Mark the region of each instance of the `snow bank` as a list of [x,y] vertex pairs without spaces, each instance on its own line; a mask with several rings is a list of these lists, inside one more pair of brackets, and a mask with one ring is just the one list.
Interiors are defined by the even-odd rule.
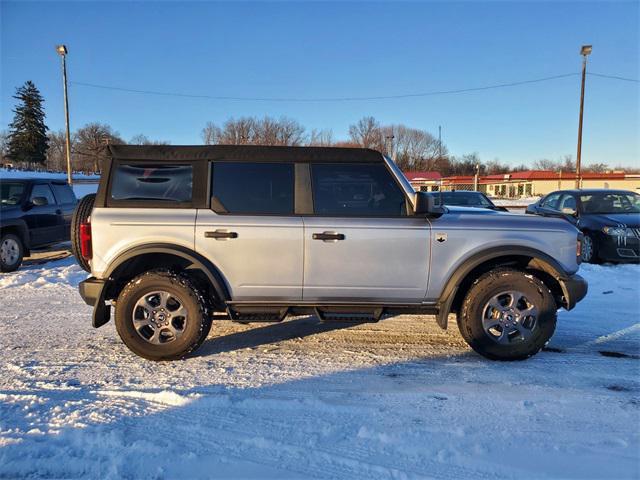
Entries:
[[0,274],[0,289],[20,287],[27,291],[32,289],[49,288],[57,286],[61,286],[69,288],[73,288],[77,287],[78,283],[87,278],[88,274],[78,265],[73,257],[66,257],[68,258],[47,263],[43,265],[27,265],[14,272]]

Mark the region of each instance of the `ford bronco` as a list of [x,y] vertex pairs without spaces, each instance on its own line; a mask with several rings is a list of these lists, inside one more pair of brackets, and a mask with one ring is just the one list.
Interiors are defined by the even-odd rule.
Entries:
[[80,295],[94,308],[93,327],[99,327],[109,321],[114,306],[116,330],[123,341],[134,353],[151,360],[179,359],[194,351],[208,336],[214,312],[224,312],[231,320],[243,322],[281,321],[288,315],[314,314],[322,321],[377,321],[386,316],[404,313],[434,314],[439,327],[447,328],[450,314],[455,314],[461,335],[475,352],[494,360],[518,360],[536,354],[554,333],[558,308],[572,309],[587,293],[587,284],[579,275],[581,232],[563,219],[501,213],[480,216],[471,209],[442,207],[423,191],[416,193],[397,166],[379,152],[367,149],[304,147],[222,146],[111,146],[96,196],[82,199],[73,217],[72,245],[79,263],[93,275],[80,284]]

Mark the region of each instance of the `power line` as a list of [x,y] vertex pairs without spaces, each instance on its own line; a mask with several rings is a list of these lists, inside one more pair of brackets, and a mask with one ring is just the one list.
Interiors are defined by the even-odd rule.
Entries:
[[[281,102],[298,102],[302,103],[321,102],[344,102],[367,101],[410,98],[466,93],[519,86],[556,80],[581,75],[577,73],[567,73],[564,74],[528,80],[482,86],[460,89],[431,91],[427,92],[361,97],[311,97],[307,98],[295,97],[255,97],[221,96],[147,90],[126,88],[83,82],[69,82],[75,85],[92,88],[149,95],[216,100],[240,101]],[[598,77],[617,80],[640,83],[639,80],[625,77],[588,72],[587,74]]]
[[440,95],[465,93],[479,91],[509,87],[543,82],[580,75],[577,73],[568,73],[564,74],[529,80],[452,90],[444,90],[416,93],[362,97],[323,97],[311,98],[289,97],[245,97],[204,95],[156,91],[136,89],[117,87],[83,82],[69,82],[75,85],[93,88],[151,95],[218,100],[247,101],[280,102],[340,102],[380,100],[422,97]]
[[602,74],[591,72],[587,72],[587,75],[590,75],[603,78],[620,80],[624,81],[640,83],[640,80],[636,79],[623,77],[619,76]]

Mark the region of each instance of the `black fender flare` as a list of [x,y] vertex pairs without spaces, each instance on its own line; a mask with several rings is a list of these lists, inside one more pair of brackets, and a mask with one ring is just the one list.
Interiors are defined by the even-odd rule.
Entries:
[[531,268],[544,271],[560,282],[564,289],[563,280],[568,279],[570,275],[566,273],[561,265],[551,256],[539,250],[524,246],[501,246],[487,249],[476,253],[464,260],[450,276],[445,285],[438,302],[438,313],[436,319],[440,328],[447,329],[448,317],[461,282],[476,268],[486,262],[503,257],[512,257],[516,256],[529,257],[533,259],[527,264]]
[[231,300],[227,285],[222,274],[215,265],[202,255],[184,246],[164,243],[153,243],[131,248],[118,255],[109,265],[104,276],[110,279],[116,270],[126,262],[142,255],[151,254],[169,254],[179,257],[188,261],[196,268],[202,271],[206,276],[215,291],[218,301],[222,306],[226,301]]
[[19,234],[23,240],[24,245],[23,246],[26,252],[30,249],[30,236],[28,227],[25,221],[21,219],[7,219],[2,221],[0,225],[0,229],[9,228],[14,228],[18,230]]

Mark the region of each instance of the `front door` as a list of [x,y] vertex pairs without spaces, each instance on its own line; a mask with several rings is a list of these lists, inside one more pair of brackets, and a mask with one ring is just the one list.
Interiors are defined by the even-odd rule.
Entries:
[[198,210],[195,235],[195,249],[217,266],[226,280],[233,301],[256,301],[265,300],[300,301],[302,297],[303,263],[303,218],[294,216],[294,163],[257,163],[222,161],[214,163],[212,170],[212,204],[210,210]]
[[305,301],[345,301],[414,303],[424,300],[427,288],[430,254],[430,225],[426,218],[410,216],[406,196],[384,163],[343,164],[311,164],[311,179],[315,216],[304,216],[305,233],[304,278],[303,297]]
[[[59,209],[54,196],[48,184],[34,184],[29,199],[30,205],[28,210],[25,214],[26,220],[30,227],[30,240],[31,246],[38,246],[55,242],[60,240]],[[33,204],[33,200],[37,198],[40,203],[44,198],[45,204],[41,205],[37,205]]]

